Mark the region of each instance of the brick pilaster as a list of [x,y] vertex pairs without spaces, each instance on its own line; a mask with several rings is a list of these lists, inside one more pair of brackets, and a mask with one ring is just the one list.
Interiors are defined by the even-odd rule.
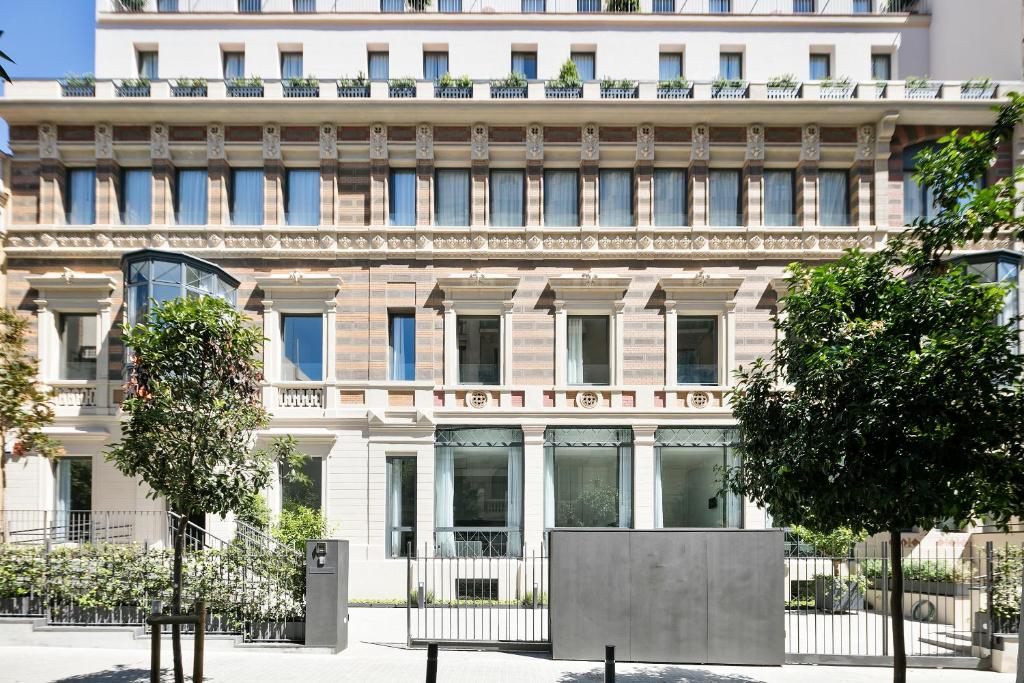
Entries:
[[338,163],[336,159],[320,159],[320,222],[324,225],[334,225],[338,223],[336,214],[338,203]]
[[873,224],[873,214],[872,209],[873,199],[872,195],[874,172],[874,166],[873,161],[865,160],[855,164],[850,175],[851,189],[851,220],[853,225],[860,227],[867,227]]
[[530,227],[538,227],[542,225],[543,217],[543,160],[528,160],[526,172],[526,225]]
[[44,159],[41,164],[40,203],[40,222],[46,224],[60,224],[65,222],[64,205],[66,170],[63,163],[58,159]]
[[[364,162],[357,163],[340,163],[338,177],[338,206],[337,223],[346,226],[363,226],[371,224],[370,177],[370,167]],[[377,221],[377,225],[383,224]]]
[[818,222],[817,200],[818,176],[818,161],[801,161],[797,167],[796,176],[796,199],[797,225],[805,227],[817,226]]
[[97,159],[96,166],[96,224],[116,224],[120,222],[118,198],[120,194],[120,165],[112,159]]
[[230,225],[230,213],[228,185],[230,181],[230,169],[226,160],[222,159],[208,159],[208,166],[209,181],[208,186],[208,225]]
[[471,166],[471,208],[470,225],[475,226],[487,226],[489,216],[489,160],[473,160]]
[[264,159],[264,225],[285,225],[283,187],[284,177],[284,169],[282,161],[277,159]]
[[580,169],[580,226],[591,227],[598,225],[598,174],[599,166],[597,161],[582,161]]
[[688,177],[690,204],[690,224],[695,227],[706,227],[708,219],[707,205],[709,165],[707,161],[692,161],[689,170]]
[[388,206],[387,193],[388,163],[386,159],[371,159],[369,170],[369,191],[370,213],[369,221],[371,225],[385,225],[387,221]]
[[653,162],[645,160],[636,161],[634,172],[634,184],[636,215],[637,226],[645,227],[653,225],[654,221],[653,190]]
[[173,165],[169,159],[152,159],[153,189],[152,223],[156,225],[169,225],[174,223],[174,202],[173,204],[175,178]]
[[416,226],[430,226],[433,222],[433,206],[434,164],[432,159],[419,159],[416,163]]
[[763,225],[763,179],[764,165],[762,160],[747,160],[744,165],[742,173],[743,202],[744,214],[744,225],[752,227],[758,227]]

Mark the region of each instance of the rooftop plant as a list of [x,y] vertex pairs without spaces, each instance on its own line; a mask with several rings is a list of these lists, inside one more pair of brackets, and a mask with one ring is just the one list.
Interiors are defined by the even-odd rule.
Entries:
[[365,87],[370,84],[364,72],[359,71],[354,78],[350,78],[343,76],[338,80],[338,87]]
[[437,86],[444,88],[467,88],[471,87],[473,83],[471,78],[467,75],[463,75],[458,77],[453,77],[450,73],[446,72],[437,80]]
[[414,78],[410,77],[401,77],[388,80],[389,87],[396,88],[411,88],[416,86],[416,82]]
[[513,71],[509,73],[509,75],[501,79],[493,79],[490,84],[492,88],[503,87],[507,87],[511,88],[516,87],[522,88],[528,85],[525,75],[519,72]]
[[133,12],[142,12],[145,6],[146,0],[119,0],[120,5],[124,11]]
[[685,89],[691,87],[690,81],[682,77],[678,77],[673,79],[661,80],[658,83],[658,89]]
[[64,79],[64,84],[68,87],[74,88],[79,87],[91,87],[95,85],[95,77],[91,74],[78,74],[68,73]]
[[974,77],[967,80],[962,83],[962,89],[988,89],[992,84],[991,79],[986,77]]
[[314,88],[319,87],[319,80],[316,76],[308,75],[305,77],[294,77],[286,79],[285,83],[288,87],[297,88]]
[[840,76],[838,77],[830,77],[821,81],[821,87],[826,88],[849,88],[852,84],[852,79],[848,76]]
[[607,0],[606,5],[606,11],[611,12],[638,12],[640,8],[639,0]]
[[637,87],[637,83],[638,82],[626,79],[618,80],[605,77],[601,82],[600,86],[602,90],[613,89],[631,90]]
[[583,86],[576,64],[570,58],[561,65],[558,78],[546,82],[548,86],[560,88],[571,88]]
[[712,84],[714,88],[740,88],[745,87],[746,83],[743,79],[731,79],[720,76],[714,80]]
[[149,78],[140,76],[141,77],[123,79],[120,83],[121,86],[127,88],[145,88],[150,86],[151,82]]
[[174,87],[185,88],[203,88],[207,87],[207,79],[201,78],[180,77],[173,82]]
[[794,75],[792,74],[781,74],[783,75],[776,76],[770,79],[766,85],[770,88],[795,88],[798,84]]
[[262,87],[263,83],[262,78],[258,76],[250,76],[248,77],[239,77],[228,80],[228,85],[232,87]]
[[905,81],[906,88],[911,90],[918,89],[927,88],[931,86],[931,83],[928,77],[908,76]]

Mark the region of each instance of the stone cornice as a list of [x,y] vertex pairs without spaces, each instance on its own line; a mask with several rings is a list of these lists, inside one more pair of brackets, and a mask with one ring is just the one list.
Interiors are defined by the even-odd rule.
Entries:
[[285,290],[295,292],[301,291],[305,293],[320,292],[331,295],[339,289],[342,284],[340,278],[324,273],[306,273],[296,271],[286,274],[280,274],[256,278],[257,286],[266,292],[270,292],[274,290]]
[[118,284],[109,276],[99,273],[84,273],[65,268],[62,273],[53,272],[42,275],[33,275],[25,278],[29,285],[40,292],[55,291],[69,293],[103,292],[103,296],[108,296]]
[[548,278],[548,285],[554,292],[557,299],[561,300],[600,297],[598,298],[616,300],[621,299],[633,278],[614,274],[607,274],[588,272],[572,272]]
[[487,274],[479,271],[465,274],[456,274],[438,278],[437,283],[438,287],[444,291],[447,299],[459,299],[466,298],[479,299],[490,298],[502,300],[510,299],[514,290],[519,286],[520,277],[511,275]]
[[712,274],[701,271],[693,273],[683,273],[661,278],[659,284],[664,289],[669,300],[683,301],[704,300],[732,300],[745,278],[736,276],[719,274]]

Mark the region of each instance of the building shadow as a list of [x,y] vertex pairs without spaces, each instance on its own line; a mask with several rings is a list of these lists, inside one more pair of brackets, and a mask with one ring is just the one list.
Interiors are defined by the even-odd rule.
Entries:
[[[54,680],[54,683],[148,683],[151,671],[147,668],[132,668],[116,664],[114,668],[74,675]],[[161,672],[161,680],[172,680],[173,676],[169,669],[163,668]]]
[[[758,683],[763,680],[739,674],[720,674],[700,669],[687,668],[676,666],[648,666],[628,671],[616,670],[616,683]],[[600,666],[585,672],[565,673],[556,679],[557,683],[588,683],[604,681],[604,667]]]

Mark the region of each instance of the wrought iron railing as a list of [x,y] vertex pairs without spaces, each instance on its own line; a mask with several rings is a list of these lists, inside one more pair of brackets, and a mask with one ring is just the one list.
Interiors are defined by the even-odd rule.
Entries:
[[520,557],[522,552],[522,529],[507,527],[435,527],[435,553],[440,556],[451,557]]

